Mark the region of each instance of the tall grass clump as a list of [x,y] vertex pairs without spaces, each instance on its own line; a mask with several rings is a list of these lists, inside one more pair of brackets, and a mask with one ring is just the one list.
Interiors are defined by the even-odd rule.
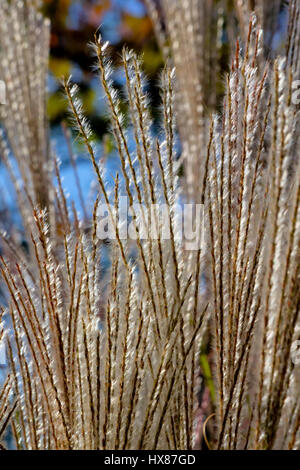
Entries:
[[[97,191],[92,209],[86,205],[82,219],[63,190],[58,159],[49,146],[45,107],[45,83],[48,49],[36,44],[31,31],[38,31],[47,45],[50,24],[37,13],[36,2],[2,1],[0,11],[6,18],[0,26],[0,69],[8,90],[7,106],[1,109],[1,157],[14,183],[27,247],[21,246],[12,224],[1,228],[1,285],[0,340],[5,342],[9,373],[0,390],[0,437],[3,447],[5,431],[10,428],[16,449],[192,449],[206,446],[211,449],[300,449],[299,363],[295,348],[299,340],[300,221],[299,112],[297,85],[299,78],[299,1],[290,0],[286,50],[269,53],[278,22],[279,1],[271,15],[264,2],[235,2],[236,21],[231,22],[227,3],[208,1],[163,2],[160,10],[155,2],[147,2],[154,19],[165,12],[161,28],[156,20],[157,34],[164,50],[176,67],[164,68],[161,78],[161,130],[154,134],[141,59],[125,47],[121,57],[128,111],[124,117],[121,98],[113,85],[108,43],[97,33],[94,39],[95,70],[104,93],[121,170],[109,185],[98,144],[85,117],[76,86],[69,77],[62,82],[74,129],[94,169]],[[190,252],[182,239],[178,209],[185,201],[204,205],[204,224],[198,249]],[[126,237],[118,216],[124,195],[130,208],[131,239]],[[104,243],[100,238],[99,207],[107,206],[106,225],[114,235]],[[227,70],[218,69],[224,24],[228,30]],[[152,238],[143,229],[152,210],[156,231]],[[183,149],[182,159],[177,157],[178,131]],[[159,208],[163,205],[168,208],[162,219]],[[169,237],[164,237],[161,229],[167,225]],[[239,30],[242,40],[233,41]]]

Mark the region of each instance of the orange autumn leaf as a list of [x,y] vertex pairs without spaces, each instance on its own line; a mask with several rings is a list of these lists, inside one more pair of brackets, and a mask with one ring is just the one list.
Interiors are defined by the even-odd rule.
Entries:
[[147,17],[141,17],[143,18],[133,16],[127,13],[123,13],[122,18],[123,19],[121,27],[121,32],[124,37],[138,43],[143,43],[146,38],[150,35],[153,29],[151,20]]

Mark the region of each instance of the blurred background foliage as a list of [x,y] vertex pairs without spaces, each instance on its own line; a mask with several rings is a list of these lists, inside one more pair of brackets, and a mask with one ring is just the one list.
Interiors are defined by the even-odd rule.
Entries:
[[[67,107],[62,95],[60,81],[63,76],[72,75],[74,81],[79,85],[81,92],[81,97],[86,114],[90,121],[95,135],[101,138],[108,130],[108,123],[105,113],[105,108],[99,100],[100,85],[93,71],[93,58],[89,45],[93,40],[95,31],[100,27],[101,33],[105,40],[109,40],[111,44],[111,54],[113,63],[117,67],[124,44],[142,54],[146,73],[149,78],[149,93],[154,119],[157,111],[158,91],[157,85],[160,71],[163,66],[163,58],[154,35],[153,27],[145,6],[142,0],[43,0],[43,7],[44,13],[51,21],[51,44],[49,86],[48,113],[52,127],[59,125],[66,117]],[[117,68],[114,78],[117,89],[122,87],[122,77]]]

